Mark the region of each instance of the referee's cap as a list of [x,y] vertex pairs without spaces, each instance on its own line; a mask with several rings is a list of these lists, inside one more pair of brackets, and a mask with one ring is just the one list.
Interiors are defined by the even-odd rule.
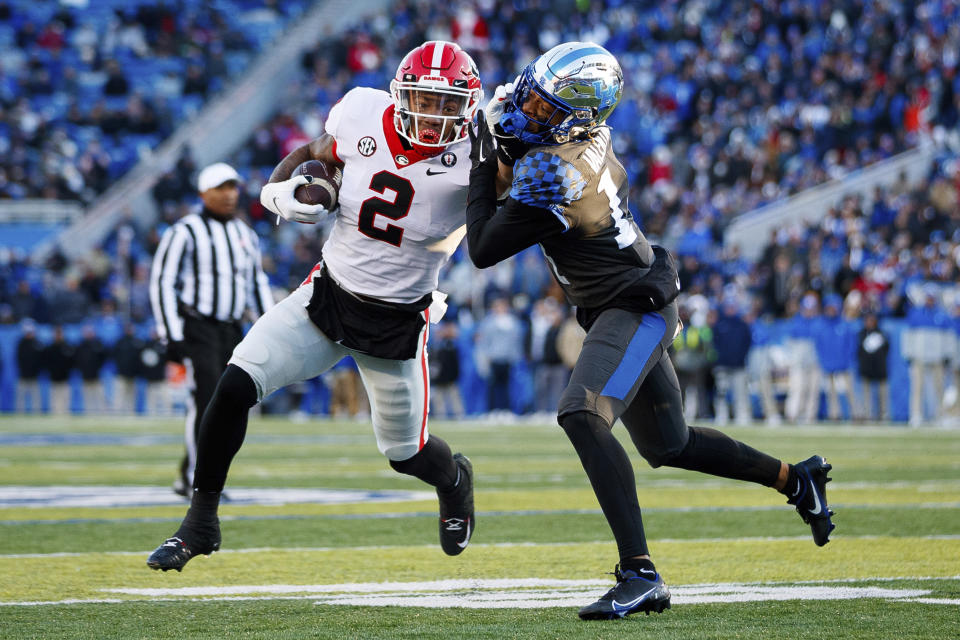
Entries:
[[199,193],[202,193],[210,189],[216,188],[229,181],[242,182],[241,177],[233,167],[223,162],[219,162],[210,165],[201,170],[198,176],[197,184]]

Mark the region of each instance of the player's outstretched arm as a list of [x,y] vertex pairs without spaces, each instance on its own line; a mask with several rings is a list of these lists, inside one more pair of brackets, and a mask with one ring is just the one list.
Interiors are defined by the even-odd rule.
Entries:
[[567,224],[562,218],[543,208],[524,204],[509,196],[501,209],[497,209],[497,182],[502,162],[496,158],[492,137],[482,116],[477,129],[471,131],[471,154],[472,166],[468,193],[467,216],[467,235],[468,251],[472,262],[479,268],[489,267],[550,236],[561,233],[567,229]]

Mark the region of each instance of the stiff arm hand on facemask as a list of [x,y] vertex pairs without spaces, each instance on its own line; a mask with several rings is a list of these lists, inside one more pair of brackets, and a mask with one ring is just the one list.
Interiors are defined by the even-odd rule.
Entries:
[[309,184],[312,180],[311,176],[299,175],[284,181],[268,183],[261,189],[260,200],[261,204],[270,211],[286,220],[309,224],[315,224],[320,217],[328,212],[324,206],[304,204],[295,199],[294,193],[298,186]]
[[529,146],[514,136],[505,132],[500,122],[506,107],[512,104],[514,88],[519,76],[514,81],[497,87],[493,96],[485,108],[486,120],[496,141],[496,149],[498,157],[505,165],[511,166],[528,151]]

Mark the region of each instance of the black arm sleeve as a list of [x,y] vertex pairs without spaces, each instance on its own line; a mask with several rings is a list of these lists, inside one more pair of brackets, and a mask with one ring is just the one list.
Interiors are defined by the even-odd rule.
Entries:
[[549,210],[521,203],[510,197],[498,212],[495,188],[496,158],[493,162],[485,162],[471,170],[466,214],[467,220],[467,241],[470,258],[476,267],[485,268],[493,265],[548,237],[564,232],[567,228],[565,223]]

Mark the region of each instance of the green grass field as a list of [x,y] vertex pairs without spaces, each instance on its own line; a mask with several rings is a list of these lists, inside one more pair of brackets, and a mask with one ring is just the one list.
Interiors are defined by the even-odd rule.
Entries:
[[[617,552],[576,456],[558,426],[546,424],[431,423],[431,430],[473,459],[479,526],[468,550],[456,558],[445,557],[436,541],[436,502],[416,480],[394,474],[376,450],[369,424],[252,419],[246,444],[234,462],[228,484],[237,499],[221,507],[223,551],[191,561],[182,573],[149,571],[146,555],[177,528],[187,503],[171,501],[169,487],[181,448],[179,420],[4,418],[0,424],[0,638],[497,638],[863,638],[960,638],[960,431],[876,427],[758,428],[730,429],[735,437],[792,462],[820,452],[835,466],[829,495],[838,527],[827,547],[817,549],[797,514],[773,490],[672,469],[650,470],[631,447],[653,560],[674,592],[674,607],[663,614],[608,622],[581,622],[575,611],[608,589]],[[359,490],[363,493],[330,493],[338,499],[254,505],[245,499],[267,489]],[[375,499],[395,490],[407,499],[383,502]],[[112,507],[115,493],[128,502]]]

